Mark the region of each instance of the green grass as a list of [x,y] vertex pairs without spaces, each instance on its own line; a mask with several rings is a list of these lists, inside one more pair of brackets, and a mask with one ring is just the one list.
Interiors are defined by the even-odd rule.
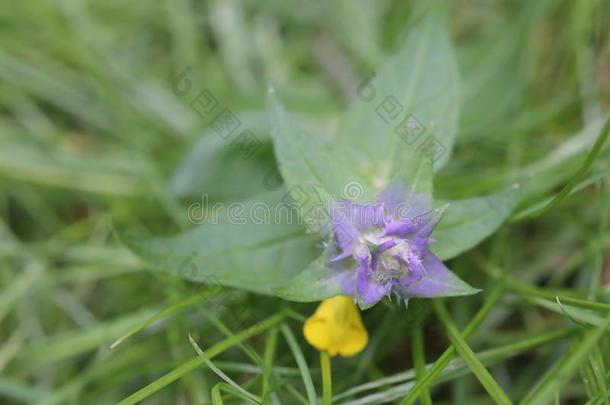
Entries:
[[[168,235],[191,227],[187,209],[206,192],[212,202],[229,203],[268,189],[276,164],[269,139],[266,94],[269,83],[310,131],[328,135],[360,82],[374,73],[401,40],[420,0],[297,2],[212,1],[168,0],[157,2],[54,0],[11,2],[0,10],[0,403],[13,404],[311,404],[328,402],[323,393],[332,390],[332,404],[533,404],[578,403],[607,405],[610,388],[608,328],[610,324],[610,154],[608,145],[610,97],[610,4],[607,0],[516,2],[450,2],[449,24],[460,67],[460,128],[452,158],[435,179],[435,196],[442,199],[473,197],[519,182],[525,198],[502,227],[477,247],[447,263],[461,278],[484,292],[470,297],[411,301],[408,309],[387,300],[362,313],[370,345],[354,358],[332,358],[332,379],[322,373],[319,353],[307,344],[300,330],[316,306],[226,289],[207,290],[200,285],[144,266],[121,245],[113,230],[124,229],[143,234]],[[262,140],[261,152],[246,160],[229,147],[175,90],[174,78],[189,66],[193,91],[207,89]]]

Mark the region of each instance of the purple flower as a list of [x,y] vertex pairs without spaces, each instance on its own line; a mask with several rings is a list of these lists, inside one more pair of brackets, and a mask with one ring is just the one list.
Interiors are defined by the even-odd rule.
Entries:
[[426,198],[416,195],[408,195],[402,186],[394,184],[379,195],[375,204],[369,205],[360,205],[345,201],[335,204],[331,209],[332,241],[326,246],[331,255],[326,268],[339,273],[337,279],[344,294],[355,297],[362,308],[370,307],[386,296],[396,295],[407,302],[410,297],[428,297],[462,295],[472,294],[478,291],[462,281],[456,276],[430,251],[429,246],[433,241],[430,236],[442,213],[442,209],[432,209],[430,202]]

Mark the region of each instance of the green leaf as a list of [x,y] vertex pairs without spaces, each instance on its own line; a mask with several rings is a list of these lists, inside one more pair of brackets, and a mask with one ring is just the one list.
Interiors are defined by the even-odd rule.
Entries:
[[365,0],[332,0],[324,3],[327,8],[329,21],[337,31],[339,37],[345,45],[359,60],[363,62],[369,67],[374,68],[383,57],[383,52],[380,48],[381,41],[379,39],[380,33],[384,20],[385,12],[387,12],[388,1],[380,1],[372,2]]
[[[267,115],[260,112],[244,113],[239,116],[242,123],[242,130],[228,139],[221,137],[213,130],[209,130],[194,144],[175,169],[169,181],[169,188],[173,195],[181,197],[201,196],[202,192],[219,200],[240,200],[262,192],[266,189],[275,189],[281,186],[278,174],[274,177],[272,149],[268,134]],[[252,179],[262,179],[259,181],[252,181]]]
[[234,287],[265,294],[271,294],[274,288],[285,283],[315,258],[315,246],[318,240],[316,236],[306,234],[305,230],[298,222],[298,215],[290,205],[282,201],[285,191],[281,190],[273,193],[266,193],[242,203],[234,203],[217,216],[212,216],[210,223],[205,223],[185,233],[166,238],[141,239],[116,231],[123,243],[135,254],[152,267],[166,271],[191,280]]
[[448,159],[457,130],[458,106],[458,76],[456,60],[447,35],[445,19],[442,12],[435,8],[418,20],[396,54],[384,65],[378,75],[359,89],[359,97],[351,106],[339,124],[335,145],[337,153],[345,158],[349,167],[366,188],[372,188],[376,194],[390,184],[405,162],[411,162],[416,154],[422,154],[434,161],[438,170]]
[[[352,182],[356,183],[357,178],[350,174],[350,170],[337,153],[333,151],[333,145],[326,141],[321,137],[315,134],[306,133],[295,119],[290,116],[271,90],[269,98],[269,106],[271,118],[272,135],[275,153],[279,163],[279,170],[290,193],[305,213],[317,204],[326,202],[324,198],[330,196],[345,198],[351,198],[350,194],[345,196],[346,187]],[[322,197],[319,192],[323,193]]]
[[[313,196],[318,188],[331,196],[348,198],[357,201],[370,201],[394,180],[413,175],[421,165],[421,160],[434,161],[437,168],[447,159],[456,133],[458,108],[458,78],[455,58],[445,30],[445,21],[441,12],[435,8],[419,20],[396,54],[383,66],[378,76],[359,89],[359,97],[342,117],[335,139],[330,143],[315,135],[305,134],[299,126],[286,112],[272,94],[270,98],[273,140],[282,175],[289,189],[300,188],[299,193]],[[359,188],[355,197],[348,192],[348,187],[355,182]],[[431,184],[431,171],[420,182]],[[415,125],[416,129],[407,129],[405,125]]]
[[500,192],[485,196],[449,202],[444,202],[448,206],[441,220],[432,234],[434,241],[430,246],[432,251],[441,259],[447,260],[475,246],[495,231],[510,214],[518,202],[520,195],[519,187],[514,186]]
[[333,282],[332,276],[327,266],[329,256],[327,252],[324,252],[303,271],[284,285],[276,289],[275,292],[278,296],[287,300],[304,302],[319,301],[341,294],[341,289],[338,283]]

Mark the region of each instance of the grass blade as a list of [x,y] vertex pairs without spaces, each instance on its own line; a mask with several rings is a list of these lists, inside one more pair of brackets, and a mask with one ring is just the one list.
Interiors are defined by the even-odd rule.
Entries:
[[610,133],[610,119],[608,119],[604,125],[593,147],[587,156],[582,166],[574,175],[568,183],[549,203],[537,210],[519,218],[519,220],[533,219],[549,211],[561,202],[572,190],[586,174],[592,165],[602,148]]
[[[419,381],[425,373],[425,356],[422,327],[421,317],[418,317],[411,330],[412,348],[412,354],[414,366],[416,374],[416,381]],[[421,405],[432,405],[432,401],[427,387],[425,387],[421,390],[420,399]]]
[[183,308],[194,304],[203,299],[209,298],[209,296],[204,294],[199,294],[186,299],[181,301],[169,307],[150,317],[140,324],[131,329],[126,333],[119,338],[113,343],[109,346],[109,350],[112,350],[128,338],[132,336],[147,326],[154,322]]
[[190,334],[189,333],[188,337],[191,344],[199,356],[213,372],[225,381],[229,385],[236,390],[251,400],[250,402],[261,404],[262,402],[261,398],[249,392],[241,387],[211,362],[211,361],[205,354],[203,350],[199,347]]
[[313,405],[317,404],[318,402],[316,393],[312,378],[305,358],[293,334],[288,326],[284,324],[281,326],[281,330],[294,356],[303,379],[309,403]]
[[467,344],[460,334],[458,330],[451,320],[447,311],[440,300],[435,300],[433,304],[436,313],[439,319],[444,326],[452,343],[456,350],[467,364],[486,390],[497,404],[508,405],[513,403],[484,366]]
[[[452,346],[445,351],[425,374],[420,378],[418,378],[416,384],[410,389],[408,394],[403,399],[399,405],[411,405],[416,401],[423,389],[429,386],[450,362],[455,357],[456,353],[455,348]],[[500,297],[502,289],[501,283],[497,287],[493,289],[485,301],[483,305],[463,331],[462,335],[464,339],[468,339],[479,327],[493,308]]]
[[278,334],[278,330],[279,329],[275,328],[271,330],[265,343],[265,349],[263,362],[264,368],[263,367],[262,388],[262,399],[263,403],[267,403],[269,397],[273,391],[271,385],[271,377],[273,373],[273,361],[277,345]]
[[610,325],[610,315],[607,315],[602,324],[594,329],[584,334],[576,350],[560,360],[546,373],[520,403],[524,405],[550,403],[553,397],[578,370],[581,363],[586,360],[588,355],[596,346],[598,342],[603,336]]
[[[116,405],[129,405],[136,404],[200,366],[205,363],[200,357],[196,357],[169,372],[145,387],[117,403]],[[207,350],[207,356],[211,359],[231,347],[236,345],[240,342],[253,336],[278,324],[284,319],[284,314],[278,313],[238,333],[231,338],[228,338],[214,345]]]

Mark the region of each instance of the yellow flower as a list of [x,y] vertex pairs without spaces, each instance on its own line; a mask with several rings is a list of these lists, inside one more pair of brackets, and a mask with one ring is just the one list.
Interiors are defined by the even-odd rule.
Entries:
[[351,356],[356,354],[363,350],[368,341],[368,334],[363,325],[360,313],[352,298],[343,296],[338,296],[323,301],[312,316],[306,321],[303,328],[303,332],[306,339],[310,344],[319,350],[326,350],[331,357],[340,354],[343,356]]

